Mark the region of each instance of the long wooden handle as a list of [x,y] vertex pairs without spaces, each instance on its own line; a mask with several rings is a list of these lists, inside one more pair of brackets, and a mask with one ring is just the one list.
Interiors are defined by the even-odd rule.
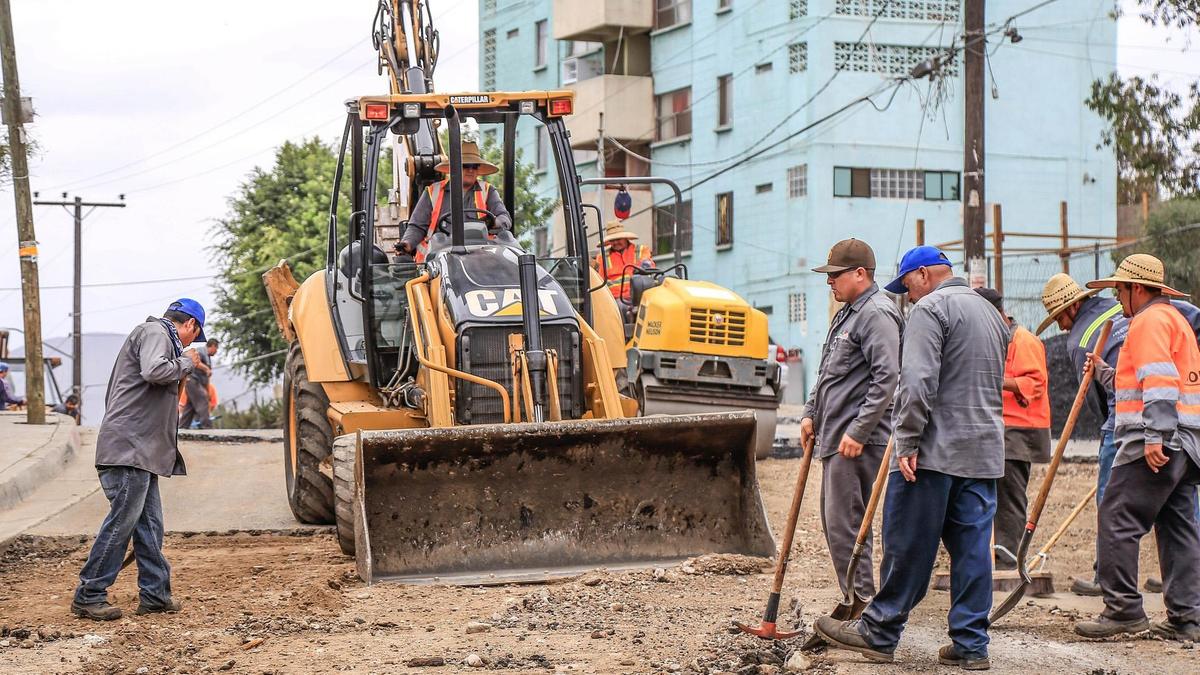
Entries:
[[893,450],[894,438],[889,438],[872,490],[856,540],[856,546],[864,546],[870,531],[890,468],[890,460]]
[[1084,498],[1078,503],[1060,526],[1038,552],[1027,568],[1031,567],[1037,560],[1043,557],[1052,549],[1074,521],[1080,514],[1093,500],[1097,492],[1097,486],[1093,486]]
[[[1078,390],[1067,420],[1060,435],[1050,464],[1038,495],[1028,517],[1026,529],[1032,531],[1036,527],[1046,503],[1050,489],[1084,402],[1093,377],[1093,369],[1091,359],[1085,363]],[[1108,321],[1104,325],[1092,351],[1097,354],[1102,353],[1111,331],[1112,322]]]
[[795,486],[787,522],[784,533],[784,537],[778,557],[773,584],[773,593],[780,593],[784,580],[798,518],[813,457],[815,443],[810,438],[810,442],[805,445],[805,451],[800,470]]

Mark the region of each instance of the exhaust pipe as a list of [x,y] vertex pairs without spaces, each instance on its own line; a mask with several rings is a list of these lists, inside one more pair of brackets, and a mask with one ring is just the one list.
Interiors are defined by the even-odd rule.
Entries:
[[530,421],[540,423],[545,421],[545,407],[547,403],[547,359],[543,347],[540,320],[540,300],[537,290],[537,274],[536,257],[531,254],[518,255],[519,279],[521,298],[526,362],[530,377],[533,414],[534,418]]

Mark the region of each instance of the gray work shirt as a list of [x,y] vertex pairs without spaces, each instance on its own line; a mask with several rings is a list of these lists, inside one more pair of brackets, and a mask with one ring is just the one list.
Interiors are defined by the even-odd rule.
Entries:
[[[424,241],[429,232],[433,207],[428,190],[424,190],[413,209],[401,241],[410,244],[414,249]],[[512,231],[512,219],[495,187],[487,184],[486,206],[488,211],[496,217],[496,227]],[[483,189],[483,184],[477,181],[470,190],[464,193],[464,206],[466,219],[471,219],[473,214],[469,209],[476,209],[475,193]],[[436,214],[437,218],[451,212],[451,203],[450,194],[445,194],[442,199],[440,213]]]
[[96,442],[96,465],[134,467],[162,476],[186,474],[183,458],[177,447],[179,385],[182,379],[193,371],[194,365],[188,356],[177,355],[175,345],[167,328],[156,318],[148,317],[145,322],[134,328],[120,350],[112,371],[106,397],[106,409]]
[[806,404],[804,416],[813,419],[816,441],[815,456],[823,458],[835,454],[844,434],[863,444],[885,445],[890,437],[892,404],[900,367],[900,349],[903,320],[896,306],[875,284],[863,295],[843,307],[834,317],[823,348],[818,378]]
[[1002,391],[1009,330],[1003,318],[989,302],[969,288],[964,279],[956,277],[944,281],[914,305],[906,323],[902,348],[902,362],[893,421],[895,443],[891,471],[899,470],[895,457],[918,455],[917,468],[965,478],[992,479],[1004,476],[1004,427],[1002,413]]
[[201,345],[198,349],[194,349],[198,355],[201,362],[210,369],[210,373],[206,373],[197,367],[192,373],[189,382],[202,388],[207,388],[210,380],[211,370],[211,358],[208,356],[206,345]]

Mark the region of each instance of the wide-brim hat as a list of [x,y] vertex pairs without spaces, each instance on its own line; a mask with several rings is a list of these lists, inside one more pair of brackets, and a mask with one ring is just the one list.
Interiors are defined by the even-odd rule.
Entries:
[[1058,315],[1065,311],[1076,302],[1096,295],[1100,290],[1092,290],[1086,291],[1075,282],[1067,273],[1056,273],[1046,283],[1042,291],[1041,300],[1047,312],[1047,316],[1036,329],[1035,334],[1040,334],[1052,324]]
[[1160,289],[1164,294],[1179,297],[1188,297],[1188,294],[1177,290],[1164,283],[1165,277],[1165,269],[1161,260],[1149,254],[1133,254],[1121,261],[1112,276],[1086,283],[1088,288],[1096,289],[1113,287],[1121,283],[1134,283]]
[[618,239],[635,240],[639,238],[637,234],[625,229],[623,223],[618,220],[610,220],[605,227],[604,238],[605,243]]
[[[479,165],[478,175],[489,175],[499,172],[499,167],[489,162],[482,157],[478,145],[474,142],[462,142],[462,164],[475,164]],[[436,165],[435,170],[445,174],[450,174],[449,158]]]

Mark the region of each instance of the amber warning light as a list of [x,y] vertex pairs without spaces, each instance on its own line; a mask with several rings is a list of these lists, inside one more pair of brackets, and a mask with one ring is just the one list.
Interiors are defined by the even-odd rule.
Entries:
[[549,110],[551,115],[568,115],[573,113],[573,100],[568,98],[566,99],[554,99],[550,101],[550,106]]
[[388,106],[385,104],[366,104],[365,118],[369,120],[387,120],[389,116]]

